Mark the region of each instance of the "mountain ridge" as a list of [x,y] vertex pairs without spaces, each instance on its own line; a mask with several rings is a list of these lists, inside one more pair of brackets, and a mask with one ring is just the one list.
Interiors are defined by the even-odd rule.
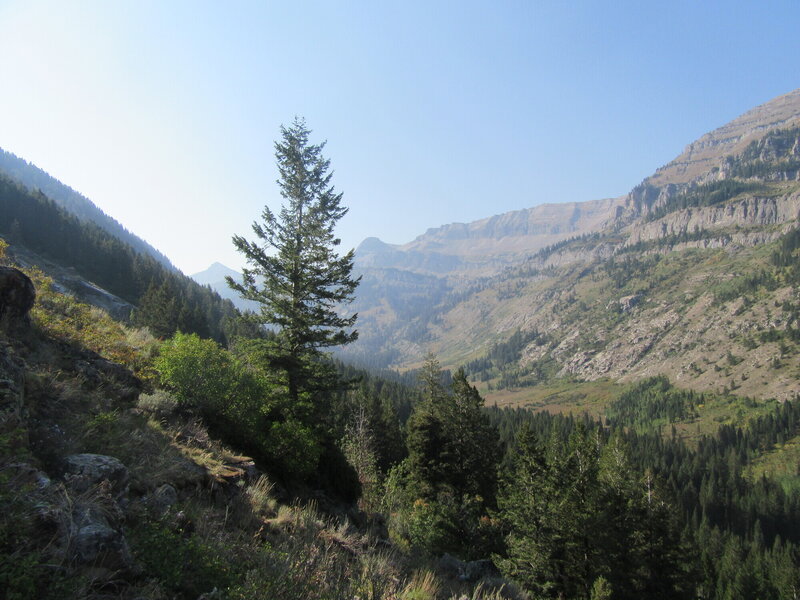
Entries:
[[725,154],[734,154],[746,145],[762,136],[771,130],[800,122],[800,87],[753,108],[726,124],[707,133],[688,145],[680,155],[659,169],[647,179],[662,185],[680,183],[686,183],[702,174],[703,170],[710,171],[715,166],[714,159],[718,157],[721,147]]
[[[544,203],[487,217],[466,223],[456,222],[433,227],[409,242],[402,244],[360,244],[356,250],[357,264],[364,267],[382,267],[401,268],[444,275],[453,270],[485,274],[501,265],[508,265],[518,261],[517,253],[531,253],[569,238],[597,231],[612,225],[626,223],[642,215],[641,205],[658,206],[658,201],[675,193],[688,183],[718,173],[723,177],[722,158],[738,151],[777,128],[800,122],[800,88],[753,108],[730,122],[709,132],[687,145],[681,154],[646,178],[629,193],[619,197],[579,202]],[[645,198],[655,190],[658,194],[655,199]],[[429,254],[425,259],[418,253]]]
[[[800,350],[794,345],[795,307],[800,305],[790,268],[776,261],[800,220],[800,127],[800,93],[797,89],[749,111],[686,146],[684,152],[620,198],[607,200],[605,217],[594,231],[575,230],[547,247],[506,258],[505,264],[483,265],[484,269],[464,269],[465,257],[448,256],[460,269],[431,272],[446,288],[426,297],[413,296],[421,311],[411,319],[397,308],[398,300],[418,285],[394,276],[390,281],[380,275],[392,269],[421,275],[425,269],[404,267],[400,261],[412,256],[423,266],[447,246],[442,231],[468,238],[469,225],[432,229],[405,246],[376,247],[391,255],[395,264],[362,263],[365,291],[356,301],[363,337],[342,358],[368,361],[380,356],[392,357],[389,365],[400,369],[418,367],[427,352],[434,351],[447,366],[486,364],[484,358],[496,344],[504,344],[517,332],[533,336],[509,362],[469,371],[491,401],[500,384],[505,395],[514,388],[518,397],[526,397],[525,388],[556,378],[634,380],[659,374],[704,390],[736,389],[756,397],[792,398],[800,389],[790,373],[799,365]],[[498,222],[497,215],[475,223]]]
[[131,232],[115,219],[108,215],[87,198],[69,186],[63,183],[42,169],[10,152],[0,148],[0,172],[34,192],[38,190],[58,205],[85,222],[91,222],[136,250],[152,257],[170,270],[177,271],[177,269],[165,255],[141,238]]
[[607,225],[616,215],[625,197],[620,197],[582,202],[544,203],[525,209],[515,210],[466,223],[452,223],[429,229],[410,242],[399,245],[386,244],[377,238],[367,238],[356,250],[356,266],[363,267],[403,268],[423,273],[445,274],[451,271],[465,271],[478,276],[517,262],[525,255],[572,237],[593,232]]

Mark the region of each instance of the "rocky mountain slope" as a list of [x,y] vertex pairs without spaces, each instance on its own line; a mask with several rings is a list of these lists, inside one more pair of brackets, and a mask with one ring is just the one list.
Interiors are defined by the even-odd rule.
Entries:
[[12,268],[0,244],[0,522],[0,598],[58,600],[67,598],[240,599],[309,598],[434,598],[463,598],[479,600],[513,600],[527,596],[480,561],[464,562],[451,557],[443,563],[404,551],[389,539],[385,518],[365,513],[317,489],[280,485],[258,462],[215,438],[202,418],[158,385],[153,359],[160,354],[161,343],[147,331],[124,326],[101,311],[60,293],[42,271]]
[[[516,390],[523,398],[528,387],[558,378],[630,380],[662,373],[684,386],[761,397],[789,398],[798,393],[797,315],[800,304],[793,268],[800,200],[800,89],[756,108],[689,145],[683,153],[620,199],[563,206],[560,217],[546,218],[550,207],[538,207],[523,214],[512,213],[470,224],[433,229],[405,247],[388,247],[370,239],[358,251],[366,286],[358,301],[362,339],[347,352],[352,360],[384,360],[397,367],[413,367],[431,350],[451,366],[469,364],[474,377],[484,382],[489,396]],[[403,311],[404,293],[422,285],[422,275],[437,280],[432,293],[414,294],[415,315]],[[519,332],[526,341],[502,361],[486,359],[494,350],[505,345]],[[536,235],[564,236],[534,253]],[[473,255],[443,252],[461,245],[474,249]],[[487,257],[477,270],[464,269],[469,260],[480,262],[481,251]],[[569,215],[579,215],[570,234]]]
[[672,184],[688,183],[716,171],[724,157],[738,155],[748,144],[761,138],[769,132],[779,128],[786,129],[800,123],[800,88],[749,110],[729,123],[710,132],[688,145],[682,154],[659,170],[645,181],[649,184],[662,187]]

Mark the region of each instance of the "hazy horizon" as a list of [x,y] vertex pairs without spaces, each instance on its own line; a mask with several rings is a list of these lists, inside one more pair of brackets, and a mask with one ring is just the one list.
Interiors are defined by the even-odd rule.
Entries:
[[280,206],[272,146],[282,124],[304,115],[315,143],[325,140],[336,186],[350,210],[339,227],[344,251],[373,236],[391,244],[405,244],[432,227],[476,220],[545,203],[619,197],[678,154],[690,142],[752,108],[800,86],[794,28],[800,5],[790,1],[761,6],[724,6],[676,3],[667,10],[634,2],[602,6],[588,2],[561,4],[527,3],[407,3],[395,6],[315,2],[287,5],[247,2],[223,6],[209,2],[76,3],[10,1],[0,3],[0,73],[7,84],[0,99],[0,147],[33,163],[76,190],[169,257],[184,273],[197,273],[217,261],[239,271],[243,262],[229,241],[234,233],[248,236],[264,205]]

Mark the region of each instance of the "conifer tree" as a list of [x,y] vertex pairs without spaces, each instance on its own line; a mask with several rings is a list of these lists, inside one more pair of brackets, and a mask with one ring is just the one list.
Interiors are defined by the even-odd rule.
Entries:
[[303,394],[331,388],[338,381],[333,369],[324,367],[319,360],[324,349],[353,342],[358,333],[351,329],[358,315],[342,316],[336,307],[351,300],[360,279],[352,276],[353,250],[339,257],[335,249],[341,242],[334,234],[335,225],[348,211],[341,203],[342,194],[336,192],[331,184],[330,162],[321,155],[325,144],[314,145],[309,142],[310,131],[303,120],[296,118],[289,128],[281,126],[282,139],[275,143],[275,154],[280,177],[277,181],[284,204],[277,216],[266,205],[259,221],[252,225],[257,240],[250,241],[238,235],[233,237],[233,244],[245,257],[249,266],[243,270],[243,282],[238,284],[228,276],[228,284],[245,298],[261,303],[260,315],[255,316],[261,323],[275,327],[277,332],[271,351],[271,364],[285,373],[290,399],[296,403]]
[[499,435],[482,410],[484,401],[475,388],[470,385],[463,370],[459,369],[453,377],[449,392],[443,384],[441,368],[434,356],[428,355],[420,376],[424,391],[424,400],[416,406],[407,426],[407,439],[410,471],[420,497],[434,498],[445,489],[460,501],[464,495],[480,496],[482,502],[493,504],[496,484],[496,471],[500,458]]

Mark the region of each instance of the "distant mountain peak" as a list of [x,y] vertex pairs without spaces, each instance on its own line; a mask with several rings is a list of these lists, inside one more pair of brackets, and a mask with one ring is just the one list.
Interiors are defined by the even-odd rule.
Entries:
[[241,273],[219,262],[214,262],[205,270],[192,275],[190,277],[202,285],[213,285],[223,282],[228,275],[236,279],[241,279]]
[[193,280],[202,285],[209,286],[223,298],[231,300],[239,310],[257,312],[260,305],[256,302],[246,300],[240,297],[238,293],[230,288],[226,281],[226,277],[230,276],[234,280],[241,283],[243,278],[241,273],[219,262],[214,262],[205,270],[190,276]]
[[376,237],[368,237],[361,242],[356,249],[356,253],[362,254],[366,253],[385,252],[393,250],[394,246],[386,243]]

